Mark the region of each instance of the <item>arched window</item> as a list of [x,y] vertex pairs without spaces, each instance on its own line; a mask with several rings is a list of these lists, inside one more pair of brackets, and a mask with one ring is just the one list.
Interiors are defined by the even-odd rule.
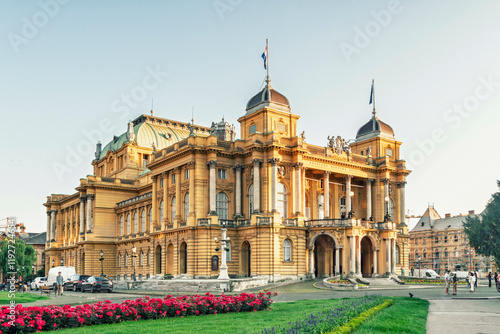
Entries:
[[249,218],[252,213],[253,213],[254,209],[254,189],[253,185],[254,184],[250,185],[248,192],[249,204]]
[[283,242],[283,261],[286,262],[291,262],[291,242],[289,239],[285,239]]
[[216,212],[218,216],[219,219],[228,219],[228,198],[226,194],[222,192],[219,192],[216,196]]
[[139,232],[145,232],[146,230],[146,211],[144,208],[141,213],[141,231]]
[[344,217],[347,216],[346,207],[346,198],[344,197],[343,196],[340,200],[340,209],[339,207],[340,211],[341,217],[344,216]]
[[150,251],[148,248],[146,259],[148,267],[149,265],[150,267]]
[[151,223],[152,221],[152,208],[150,208],[149,211],[148,219],[148,223]]
[[160,203],[160,221],[162,221],[164,217],[164,203],[163,199]]
[[185,194],[184,203],[184,219],[188,220],[187,219],[189,212],[189,207],[190,203],[189,202],[190,198],[189,197],[189,193],[187,193]]
[[123,214],[120,218],[120,225],[119,229],[120,227],[119,235],[122,236],[123,236],[124,221]]
[[127,235],[130,234],[131,230],[131,221],[130,214],[128,214],[127,217]]
[[322,194],[321,193],[318,197],[318,219],[324,219],[324,195]]
[[176,212],[176,198],[175,195],[172,199],[171,204],[171,209],[172,217],[171,215],[172,220],[173,222],[173,220],[176,216],[177,215]]
[[[399,264],[400,263],[399,254],[400,254],[399,250],[399,246],[396,245],[395,250],[395,262],[396,260],[395,264]],[[424,251],[424,259],[426,255]]]
[[281,218],[287,218],[287,190],[284,184],[282,183],[278,183],[277,188],[277,209],[280,214]]
[[142,250],[141,250],[139,258],[139,266],[143,266],[143,257],[144,255]]
[[121,267],[122,265],[122,256],[123,255],[119,254],[118,259],[118,267]]
[[228,242],[227,241],[226,246],[228,250],[226,250],[226,262],[230,262],[231,260],[231,244],[232,243]]
[[125,267],[128,267],[128,253],[125,253]]
[[138,211],[136,210],[134,214],[134,228],[133,233],[137,233],[138,231]]

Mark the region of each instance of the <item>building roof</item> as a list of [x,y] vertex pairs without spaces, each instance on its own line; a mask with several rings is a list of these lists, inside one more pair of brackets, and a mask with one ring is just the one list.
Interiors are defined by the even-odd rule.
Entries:
[[381,121],[374,113],[371,119],[360,128],[357,133],[356,138],[357,141],[365,140],[371,138],[379,136],[384,137],[390,139],[394,139],[394,132],[391,126]]
[[413,232],[431,229],[436,230],[444,230],[448,228],[453,229],[457,229],[462,228],[465,221],[466,217],[474,217],[479,216],[475,214],[441,218],[435,209],[430,205],[418,222],[415,226],[410,232]]
[[289,112],[290,105],[289,101],[284,95],[273,89],[269,83],[259,92],[255,95],[249,100],[247,104],[246,109],[248,111],[253,108],[262,104],[261,108],[272,103],[282,107],[288,108]]
[[28,244],[32,244],[30,245],[37,244],[45,244],[46,240],[46,232],[41,232],[43,233],[29,233],[31,236],[23,241],[27,242],[25,243]]

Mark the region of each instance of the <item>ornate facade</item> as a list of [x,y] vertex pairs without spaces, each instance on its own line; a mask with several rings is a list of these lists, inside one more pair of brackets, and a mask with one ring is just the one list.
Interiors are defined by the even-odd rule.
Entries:
[[[218,276],[221,256],[226,256],[229,277],[268,276],[271,280],[336,275],[353,276],[392,275],[409,268],[407,227],[404,222],[406,177],[409,173],[399,154],[400,142],[395,139],[392,128],[378,119],[374,111],[371,119],[359,129],[355,142],[349,144],[339,137],[331,137],[325,147],[306,143],[304,132],[297,133],[298,115],[292,113],[287,98],[272,88],[268,81],[266,87],[248,101],[245,114],[239,118],[241,136],[236,140],[234,128],[223,121],[206,127],[174,121],[154,116],[142,115],[130,123],[126,132],[115,138],[103,148],[98,143],[93,167],[95,174],[82,179],[73,195],[53,195],[46,197],[47,219],[46,269],[52,261],[76,267],[77,273],[98,275],[101,271],[100,250],[104,252],[103,271],[111,277],[130,278],[135,271],[139,278],[168,274],[199,278],[213,278]],[[228,245],[221,249],[213,237],[220,238],[222,225],[227,227]]]

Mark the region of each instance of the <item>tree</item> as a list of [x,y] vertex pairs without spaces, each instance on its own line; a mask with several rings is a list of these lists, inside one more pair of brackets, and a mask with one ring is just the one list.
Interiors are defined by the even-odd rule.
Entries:
[[32,245],[28,245],[23,241],[16,238],[12,239],[7,237],[0,242],[0,267],[4,278],[13,276],[9,272],[17,272],[16,278],[20,275],[25,279],[31,276],[32,272],[32,266],[36,260],[36,252]]
[[[473,217],[470,216],[466,218],[464,225],[464,230],[469,240],[470,246],[475,249],[476,253],[485,256],[493,256],[497,265],[500,263],[500,192],[496,192],[492,196],[485,209],[481,215]],[[500,181],[497,181],[497,185],[500,189]]]

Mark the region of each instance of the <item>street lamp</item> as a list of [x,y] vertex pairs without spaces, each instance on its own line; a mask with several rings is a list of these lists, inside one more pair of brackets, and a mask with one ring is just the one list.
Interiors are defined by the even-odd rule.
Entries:
[[32,281],[33,281],[35,274],[34,276],[35,272],[35,267],[36,266],[32,265]]
[[64,264],[64,260],[65,259],[61,258],[60,263],[61,266],[65,265]]
[[421,277],[420,267],[421,257],[418,257],[418,262],[417,262],[419,270],[419,277]]
[[[220,269],[220,273],[218,279],[225,280],[229,280],[226,261],[226,252],[228,249],[227,244],[228,246],[230,238],[226,236],[226,232],[227,230],[225,226],[225,222],[222,223],[221,236],[221,241],[220,239],[219,241],[217,237],[214,237],[215,244],[216,243],[221,242],[222,252],[222,256]],[[218,247],[214,250],[218,251],[220,247]]]
[[101,248],[99,255],[100,253],[100,259],[99,259],[101,263],[101,277],[105,276],[103,274],[103,259],[104,261],[103,252]]
[[55,266],[55,259],[52,259],[52,268],[56,267]]
[[349,195],[351,198],[350,203],[351,207],[347,209],[349,209],[348,216],[348,218],[352,218],[354,215],[354,213],[352,209],[352,197],[354,196],[354,192],[352,191],[350,191]]
[[389,209],[389,202],[390,198],[387,196],[386,198],[385,196],[386,208],[386,214],[384,218],[384,222],[388,222],[390,220]]
[[137,257],[136,252],[137,250],[135,246],[133,244],[132,250],[132,254],[131,256],[132,258],[134,271],[133,276],[133,280],[136,281],[136,277],[135,262],[135,258]]

